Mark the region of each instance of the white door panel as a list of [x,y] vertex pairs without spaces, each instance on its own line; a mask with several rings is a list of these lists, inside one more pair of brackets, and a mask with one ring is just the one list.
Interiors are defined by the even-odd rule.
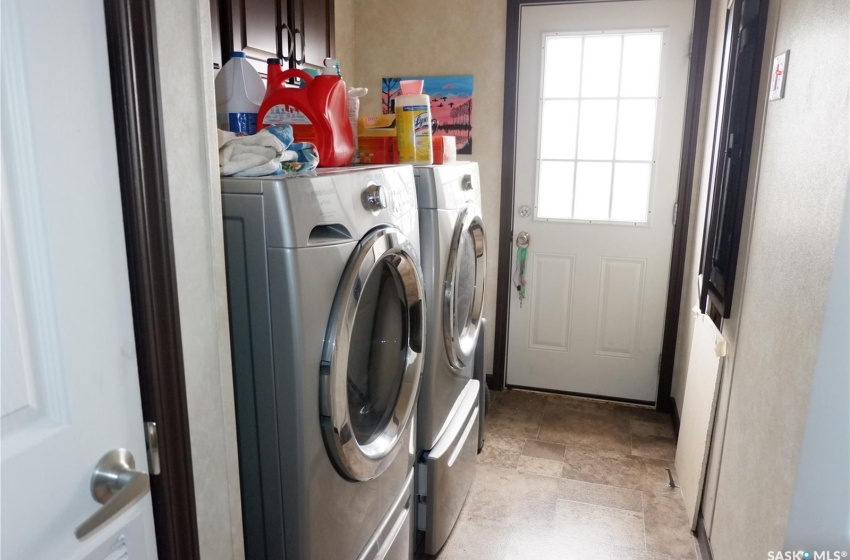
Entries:
[[[530,236],[526,274],[527,300],[511,297],[507,382],[512,385],[652,402],[655,398],[673,231],[672,217],[676,194],[689,60],[688,45],[693,13],[693,0],[640,0],[522,7],[519,60],[514,235],[526,231]],[[534,209],[524,216],[518,211],[522,205]]]
[[[157,558],[150,496],[144,497],[82,542],[74,536],[75,529],[101,507],[91,495],[90,482],[94,466],[109,449],[128,448],[135,457],[137,470],[147,470],[119,186],[102,1],[88,0],[34,2],[3,0],[2,19],[2,178],[2,234],[0,281],[2,324],[0,437],[2,441],[2,558],[12,560],[120,558],[123,546],[129,558]],[[58,60],[57,44],[73,55],[68,63]]]

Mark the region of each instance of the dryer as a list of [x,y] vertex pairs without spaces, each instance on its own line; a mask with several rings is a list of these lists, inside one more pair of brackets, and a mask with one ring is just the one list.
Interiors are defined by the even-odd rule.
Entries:
[[468,163],[415,167],[416,176],[422,256],[429,322],[422,387],[417,414],[417,443],[421,454],[417,464],[417,528],[424,533],[423,548],[427,554],[436,554],[446,541],[457,519],[474,477],[479,438],[479,424],[483,422],[483,410],[480,406],[481,383],[474,378],[475,353],[482,322],[486,260],[484,225],[481,217],[480,184],[477,163]]
[[412,558],[416,403],[424,360],[425,324],[424,286],[420,268],[418,218],[412,168],[407,167],[327,170],[310,177],[222,178],[225,245],[246,558],[303,560],[406,559]]

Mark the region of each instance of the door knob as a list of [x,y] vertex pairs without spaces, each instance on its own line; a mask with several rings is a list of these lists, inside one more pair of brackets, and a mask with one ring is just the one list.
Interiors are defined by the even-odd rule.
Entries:
[[91,479],[91,492],[94,500],[104,505],[76,528],[75,535],[78,540],[82,540],[87,537],[143,497],[150,489],[149,474],[135,470],[135,461],[131,452],[123,448],[118,448],[110,451],[102,457],[95,467]]

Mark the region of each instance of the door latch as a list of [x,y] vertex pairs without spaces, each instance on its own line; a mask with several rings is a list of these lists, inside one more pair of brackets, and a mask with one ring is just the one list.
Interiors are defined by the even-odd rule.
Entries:
[[149,469],[148,470],[150,475],[159,475],[161,471],[157,426],[156,422],[148,421],[145,424],[145,439]]

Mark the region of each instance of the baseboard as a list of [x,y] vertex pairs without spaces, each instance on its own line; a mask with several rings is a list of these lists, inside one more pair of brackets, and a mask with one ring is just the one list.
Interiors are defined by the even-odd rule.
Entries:
[[621,398],[603,395],[546,389],[519,385],[507,384],[506,389],[516,389],[541,393],[545,393],[569,396],[605,401],[646,406],[654,406],[653,402],[649,401]]
[[680,420],[677,403],[676,404],[675,398],[671,396],[670,399],[672,403],[672,411],[671,411],[674,428],[677,439],[678,438],[680,426]]
[[709,540],[707,535],[703,516],[700,514],[697,524],[695,535],[697,542],[697,550],[700,560],[714,560],[714,559]]

